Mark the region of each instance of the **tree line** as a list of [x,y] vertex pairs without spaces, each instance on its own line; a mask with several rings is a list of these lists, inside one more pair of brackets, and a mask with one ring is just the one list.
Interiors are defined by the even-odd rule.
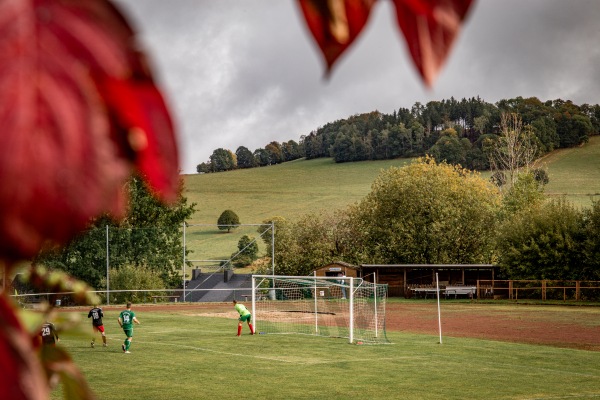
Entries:
[[271,165],[300,158],[312,159],[331,156],[336,162],[391,159],[403,157],[416,157],[430,154],[437,160],[459,165],[472,170],[490,170],[490,152],[502,132],[502,114],[518,114],[526,132],[532,137],[536,151],[534,156],[538,158],[556,149],[577,146],[588,141],[589,137],[600,132],[600,105],[578,105],[569,100],[556,99],[543,102],[535,97],[504,99],[494,104],[488,103],[478,97],[458,101],[452,97],[448,100],[434,101],[423,104],[416,102],[410,109],[401,108],[389,115],[378,111],[356,115],[328,123],[306,135],[301,136],[299,142],[292,140],[282,143],[274,141],[253,152],[241,145],[235,152],[221,148],[214,150],[209,161],[197,165],[197,172],[204,173]]
[[[510,187],[504,191],[475,172],[425,156],[402,168],[393,167],[382,172],[373,183],[371,192],[361,201],[344,209],[328,212],[307,214],[297,221],[291,221],[279,216],[263,222],[275,224],[275,273],[287,275],[310,275],[315,268],[337,261],[343,261],[354,264],[469,264],[488,263],[500,266],[500,279],[600,280],[600,202],[594,202],[590,209],[579,209],[564,199],[547,200],[543,192],[544,184],[536,179],[531,172],[521,172]],[[273,244],[270,237],[263,237],[269,255]]]
[[[275,225],[274,244],[271,236],[259,234],[266,245],[263,261],[275,254],[275,273],[286,275],[309,275],[316,268],[338,260],[354,264],[467,264],[490,263],[500,266],[500,279],[600,280],[600,202],[592,202],[592,208],[579,209],[564,199],[547,200],[544,194],[544,180],[537,179],[533,170],[523,169],[502,188],[481,177],[479,173],[425,156],[402,168],[392,167],[381,172],[373,183],[371,190],[361,201],[343,209],[305,215],[295,222],[276,215],[263,223]],[[195,204],[188,204],[181,187],[178,201],[173,208],[160,204],[138,178],[133,178],[128,187],[130,204],[127,217],[117,225],[107,216],[98,218],[86,233],[63,249],[47,248],[33,262],[65,271],[96,288],[106,288],[106,224],[110,227],[110,280],[112,289],[140,289],[175,288],[181,286],[180,261],[182,251],[181,226],[194,212]],[[260,255],[252,237],[244,236],[239,242],[229,267],[241,267],[252,264]],[[225,230],[240,222],[233,210],[225,210],[219,218],[220,228]],[[257,272],[270,273],[271,262],[264,262],[265,270]]]

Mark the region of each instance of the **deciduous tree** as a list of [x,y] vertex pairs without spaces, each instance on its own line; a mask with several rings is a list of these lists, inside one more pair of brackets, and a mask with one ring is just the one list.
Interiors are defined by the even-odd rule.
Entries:
[[167,287],[176,287],[181,284],[180,272],[180,261],[183,250],[181,238],[183,222],[193,214],[195,203],[188,204],[187,199],[183,194],[183,181],[180,181],[178,200],[176,204],[168,207],[153,196],[142,179],[135,177],[126,185],[130,200],[126,217],[117,222],[107,216],[103,216],[96,219],[90,229],[69,243],[66,247],[45,249],[36,257],[36,262],[68,272],[98,289],[102,288],[101,279],[106,276],[106,226],[109,225],[109,265],[113,268],[117,269],[124,265],[141,266],[157,271]]
[[370,254],[372,262],[385,263],[458,263],[490,262],[492,258],[492,246],[496,216],[500,205],[500,197],[493,185],[473,173],[456,166],[436,162],[430,158],[423,158],[406,167],[389,169],[381,173],[374,182],[370,193],[356,208],[354,218],[359,225],[355,230],[365,234],[365,251]]
[[506,175],[508,184],[513,185],[517,179],[520,172],[528,172],[536,158],[538,150],[537,151],[536,140],[530,127],[524,127],[520,116],[515,113],[501,113],[501,131],[499,139],[494,144],[494,148],[490,155],[490,166],[493,172],[500,171],[504,171]]
[[212,172],[218,172],[227,171],[235,169],[236,165],[236,161],[235,157],[231,151],[221,148],[214,150],[210,158],[210,163]]
[[224,211],[219,217],[217,223],[220,230],[227,230],[228,234],[232,229],[236,229],[240,223],[239,216],[233,211],[228,209]]
[[243,169],[247,168],[251,168],[255,166],[255,162],[253,154],[249,149],[241,145],[236,151],[237,167]]
[[591,279],[582,273],[583,237],[581,212],[564,200],[560,199],[537,208],[524,210],[512,216],[501,225],[497,241],[499,252],[499,263],[505,276],[512,279]]

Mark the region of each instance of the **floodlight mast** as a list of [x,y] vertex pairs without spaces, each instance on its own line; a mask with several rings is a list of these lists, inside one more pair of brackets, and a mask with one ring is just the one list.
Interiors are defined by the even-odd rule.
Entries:
[[182,280],[183,278],[183,296],[182,301],[185,302],[186,298],[186,223],[185,221],[181,224],[183,224],[183,233],[182,237],[183,245],[183,264],[182,266],[183,274]]
[[108,305],[110,304],[109,295],[109,265],[110,267],[109,258],[109,227],[107,223],[106,228],[106,280],[107,283],[106,288],[106,304]]
[[274,277],[275,267],[274,249],[275,247],[275,236],[274,238],[275,232],[275,228],[274,221],[271,221],[271,229],[272,235],[271,240],[272,254],[271,252],[272,264],[272,274]]

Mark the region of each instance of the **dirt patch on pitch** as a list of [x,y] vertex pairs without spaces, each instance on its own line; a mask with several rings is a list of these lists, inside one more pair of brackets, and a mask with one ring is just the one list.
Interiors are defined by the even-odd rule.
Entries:
[[[456,304],[446,302],[441,305],[442,336],[465,337],[535,344],[539,344],[596,351],[600,351],[600,310],[596,307],[561,306],[531,306],[515,304],[498,306],[489,304],[468,303]],[[439,335],[437,304],[403,304],[388,304],[386,316],[386,330]]]

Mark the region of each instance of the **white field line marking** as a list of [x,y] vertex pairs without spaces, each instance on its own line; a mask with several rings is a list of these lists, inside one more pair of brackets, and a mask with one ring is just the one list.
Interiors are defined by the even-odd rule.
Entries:
[[[284,357],[273,357],[252,355],[237,353],[227,352],[196,346],[170,343],[160,342],[149,342],[142,340],[138,340],[136,341],[134,336],[134,341],[137,343],[150,343],[154,345],[169,346],[190,349],[190,350],[210,352],[216,354],[221,354],[230,356],[243,357],[267,360],[270,361],[279,361],[285,363],[309,365],[343,363],[351,360],[340,360],[322,359],[310,361],[302,361],[296,358],[292,359],[287,359]],[[397,360],[420,359],[429,359],[432,357],[416,356],[404,356],[400,357],[378,358],[376,360]],[[370,358],[366,358],[364,359],[354,359],[350,361],[364,361],[369,362],[374,360]],[[114,339],[112,335],[111,336],[107,335],[108,340],[120,340],[118,339]],[[152,332],[144,332],[148,334]]]
[[562,396],[553,396],[543,397],[525,398],[522,400],[546,400],[567,399],[571,399],[576,398],[574,399],[591,398],[600,398],[600,393],[591,394],[589,393],[582,393],[580,394],[574,394]]

